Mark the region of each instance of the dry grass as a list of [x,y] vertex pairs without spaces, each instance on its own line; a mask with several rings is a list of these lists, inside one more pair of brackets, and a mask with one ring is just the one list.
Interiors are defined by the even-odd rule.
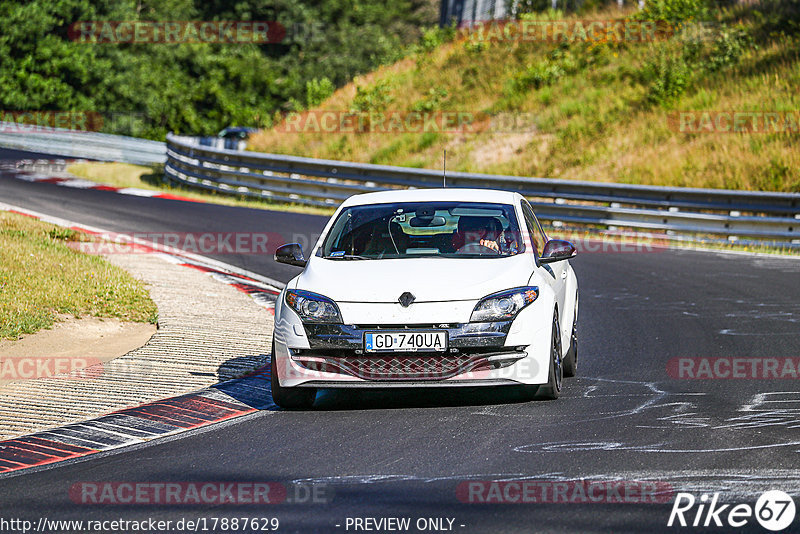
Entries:
[[0,211],[0,339],[16,339],[23,334],[30,334],[52,325],[58,314],[67,314],[77,317],[84,315],[116,318],[127,321],[155,323],[157,316],[157,309],[142,283],[134,279],[125,271],[109,263],[101,257],[83,254],[71,249],[68,242],[86,239],[80,233],[41,222],[31,218]]
[[124,163],[81,163],[70,165],[67,169],[70,173],[80,178],[117,187],[126,188],[128,187],[158,191],[200,201],[232,206],[327,215],[333,214],[333,208],[320,208],[295,204],[285,204],[256,200],[241,196],[228,196],[210,191],[196,190],[183,187],[175,187],[162,181],[163,175],[163,167],[159,166],[148,167]]
[[[557,45],[546,43],[492,43],[480,48],[465,40],[447,43],[427,55],[421,53],[359,79],[339,90],[318,109],[350,111],[358,88],[369,90],[385,86],[386,110],[408,111],[438,90],[447,95],[435,104],[435,109],[451,111],[531,113],[537,128],[526,132],[490,133],[302,133],[282,133],[274,128],[253,136],[250,149],[304,156],[437,169],[442,167],[442,149],[447,149],[449,170],[645,184],[780,191],[800,191],[799,134],[686,134],[669,129],[666,116],[676,110],[759,111],[800,111],[800,44],[797,40],[779,39],[748,48],[733,66],[717,73],[701,73],[686,92],[668,104],[656,105],[647,102],[647,87],[635,73],[662,48],[674,50],[677,44],[668,42],[623,45],[569,46],[569,53],[589,64],[540,87],[510,91],[509,82],[553,52]],[[624,15],[614,10],[586,17],[596,20]]]

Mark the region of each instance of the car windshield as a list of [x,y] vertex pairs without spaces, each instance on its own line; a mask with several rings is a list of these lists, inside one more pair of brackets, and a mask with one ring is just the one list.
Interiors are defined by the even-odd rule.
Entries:
[[464,202],[410,202],[357,206],[344,209],[337,217],[318,254],[325,258],[346,260],[367,259],[391,259],[417,257],[452,257],[493,258],[510,256],[523,252],[523,244],[513,206],[501,204]]

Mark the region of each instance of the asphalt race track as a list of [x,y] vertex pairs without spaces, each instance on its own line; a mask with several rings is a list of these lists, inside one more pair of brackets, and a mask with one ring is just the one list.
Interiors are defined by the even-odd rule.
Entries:
[[[453,532],[627,532],[666,531],[672,497],[660,503],[550,503],[494,504],[461,502],[463,482],[497,480],[560,481],[580,479],[659,482],[676,492],[719,494],[722,502],[752,504],[768,488],[800,494],[800,382],[796,379],[679,379],[667,372],[670,359],[693,357],[760,358],[800,356],[800,260],[691,251],[656,251],[644,253],[583,253],[571,262],[580,282],[580,377],[568,380],[560,400],[524,402],[514,390],[406,390],[355,392],[321,392],[313,412],[266,410],[207,429],[0,479],[0,502],[7,515],[31,519],[113,520],[122,519],[279,518],[279,532],[355,532],[353,518],[408,517],[413,528],[419,518],[451,518]],[[130,196],[0,178],[0,201],[114,231],[243,232],[276,232],[287,238],[314,239],[326,221],[324,217]],[[278,482],[287,486],[287,502],[271,505],[75,504],[68,493],[76,482]],[[215,258],[285,282],[298,271],[262,255],[220,255]],[[747,530],[767,532],[751,518]],[[799,518],[784,532],[800,531]],[[318,491],[316,500],[305,498],[311,487]],[[436,530],[437,523],[426,523],[425,531]],[[695,533],[703,528],[671,529]]]

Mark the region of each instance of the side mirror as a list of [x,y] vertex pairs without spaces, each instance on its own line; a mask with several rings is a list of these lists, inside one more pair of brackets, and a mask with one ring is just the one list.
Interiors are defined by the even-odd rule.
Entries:
[[276,262],[301,267],[306,267],[307,261],[304,257],[301,245],[297,243],[281,245],[276,251],[274,257]]
[[578,254],[573,244],[567,241],[562,240],[552,239],[545,244],[544,249],[539,259],[540,263],[544,264],[556,262],[573,258]]

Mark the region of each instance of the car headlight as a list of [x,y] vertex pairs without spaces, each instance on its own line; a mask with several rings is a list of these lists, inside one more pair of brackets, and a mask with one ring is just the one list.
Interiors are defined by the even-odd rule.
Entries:
[[342,319],[338,307],[333,300],[318,294],[301,290],[287,290],[285,296],[285,301],[300,317],[303,322],[326,323],[342,323]]
[[501,291],[485,297],[477,304],[472,313],[470,320],[472,322],[482,322],[504,320],[512,319],[525,307],[535,301],[538,297],[539,291],[538,287],[530,286]]

